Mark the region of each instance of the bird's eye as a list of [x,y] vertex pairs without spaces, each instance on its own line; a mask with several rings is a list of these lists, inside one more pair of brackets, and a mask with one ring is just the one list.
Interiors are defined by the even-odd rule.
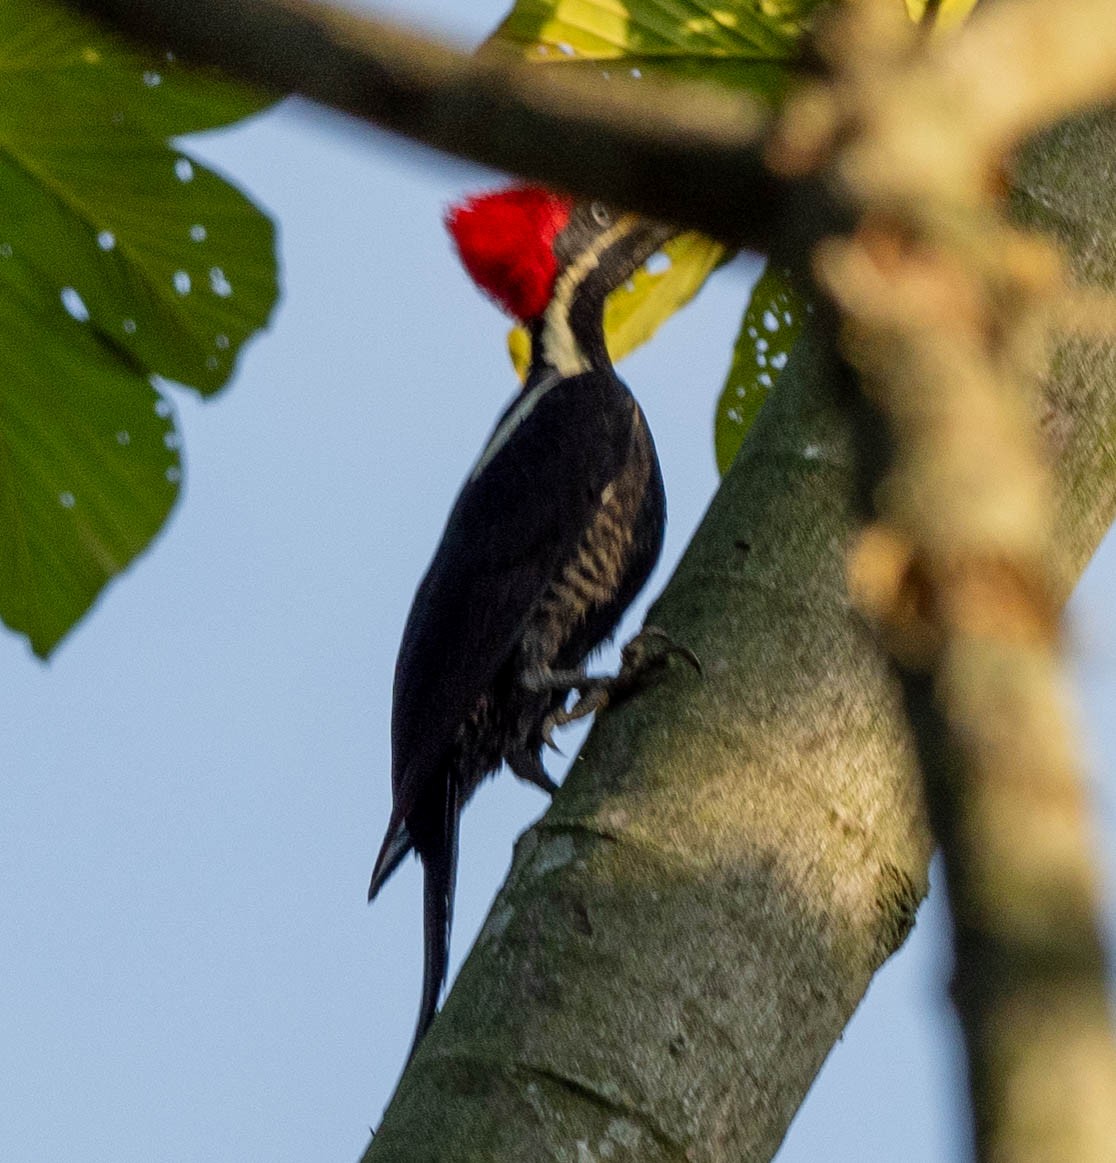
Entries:
[[606,204],[595,200],[590,207],[590,214],[597,225],[603,228],[612,224],[612,215]]

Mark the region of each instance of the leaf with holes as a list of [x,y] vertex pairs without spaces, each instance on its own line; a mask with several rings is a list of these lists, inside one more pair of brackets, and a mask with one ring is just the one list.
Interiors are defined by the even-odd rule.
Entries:
[[717,406],[715,422],[715,449],[718,468],[723,475],[731,465],[741,444],[786,362],[799,335],[804,317],[810,308],[792,285],[785,271],[768,264],[755,286],[735,344],[732,363]]
[[[662,324],[696,295],[708,276],[724,257],[724,247],[696,232],[687,232],[672,239],[637,272],[628,283],[612,292],[606,302],[604,316],[605,337],[611,359],[616,363],[650,339]],[[521,379],[526,377],[530,355],[530,341],[525,329],[517,326],[510,332],[508,342],[511,359]]]
[[0,9],[0,71],[6,95],[0,106],[0,194],[6,212],[0,228],[0,314],[7,340],[0,364],[7,387],[0,401],[0,538],[8,548],[0,566],[0,616],[44,657],[92,603],[102,586],[150,542],[176,500],[180,468],[171,409],[151,383],[153,373],[211,395],[228,381],[243,343],[267,322],[278,295],[273,226],[243,194],[166,141],[166,136],[225,123],[261,107],[256,96],[232,84],[181,70],[173,61],[128,50],[55,0],[11,0]]

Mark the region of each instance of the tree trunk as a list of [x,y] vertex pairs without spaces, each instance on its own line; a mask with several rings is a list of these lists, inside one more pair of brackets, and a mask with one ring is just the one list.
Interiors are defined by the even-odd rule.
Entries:
[[[860,515],[858,476],[838,366],[813,318],[671,582],[647,619],[697,651],[706,671],[700,681],[683,667],[598,724],[549,813],[519,841],[512,868],[439,1020],[407,1071],[364,1160],[522,1160],[759,1161],[771,1158],[827,1053],[847,1022],[877,968],[903,942],[926,887],[930,845],[900,693],[888,664],[845,596],[844,552]],[[1071,336],[1056,345],[1041,419],[1058,471],[1066,595],[1116,514],[1116,343]],[[1078,279],[1111,290],[1116,282],[1116,210],[1099,160],[1116,156],[1116,117],[1084,117],[1049,133],[1025,153],[1014,181],[1013,204],[1020,220],[1054,232],[1068,248]]]

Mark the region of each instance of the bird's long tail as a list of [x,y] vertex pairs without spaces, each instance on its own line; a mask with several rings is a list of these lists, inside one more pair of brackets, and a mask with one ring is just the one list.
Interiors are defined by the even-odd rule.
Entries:
[[420,1010],[410,1054],[414,1053],[434,1018],[447,973],[449,940],[452,923],[457,863],[460,806],[457,781],[451,773],[448,783],[441,833],[432,851],[420,851],[424,867],[424,972]]

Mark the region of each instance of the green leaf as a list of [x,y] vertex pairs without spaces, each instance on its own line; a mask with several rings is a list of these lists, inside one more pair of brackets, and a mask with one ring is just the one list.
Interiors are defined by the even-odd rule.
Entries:
[[[724,247],[696,232],[687,232],[672,239],[636,273],[628,283],[612,292],[606,302],[604,316],[605,337],[611,359],[616,363],[650,339],[662,324],[696,295],[710,273],[724,257]],[[520,378],[525,378],[530,355],[530,340],[523,327],[515,327],[509,335],[509,352]]]
[[754,288],[735,344],[732,363],[716,409],[715,428],[715,449],[718,468],[723,475],[730,467],[745,437],[786,362],[797,339],[809,306],[790,281],[787,272],[769,263]]
[[146,379],[118,358],[89,325],[72,319],[32,265],[0,243],[0,330],[8,338],[0,365],[4,386],[0,401],[0,520],[4,549],[0,557],[0,605],[5,623],[28,637],[36,653],[45,657],[93,600],[107,579],[121,570],[155,535],[176,499],[180,469],[175,431],[169,405]]
[[49,108],[48,121],[68,108],[89,124],[127,125],[163,138],[229,124],[265,107],[269,100],[249,88],[208,70],[185,69],[175,64],[170,54],[144,53],[109,35],[98,25],[57,0],[5,0],[0,7],[0,73],[5,89],[4,106],[39,95]]
[[237,87],[125,48],[54,0],[9,0],[0,10],[0,70],[5,96],[0,108],[0,324],[6,341],[0,359],[0,545],[0,616],[44,657],[91,604],[107,580],[124,568],[158,531],[177,497],[180,468],[171,409],[151,381],[155,374],[212,394],[228,381],[243,343],[268,320],[278,295],[273,225],[244,195],[165,140],[167,135],[218,125],[259,107],[258,98]]

